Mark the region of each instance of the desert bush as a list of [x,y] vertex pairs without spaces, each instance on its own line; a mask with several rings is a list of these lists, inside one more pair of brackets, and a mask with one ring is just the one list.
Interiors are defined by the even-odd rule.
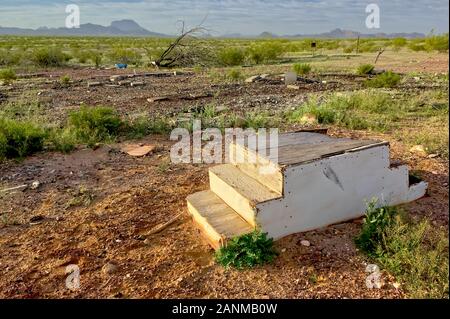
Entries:
[[395,50],[399,50],[401,48],[406,46],[407,44],[407,40],[404,38],[396,38],[392,40],[391,43]]
[[73,130],[74,134],[80,142],[85,143],[92,146],[99,142],[108,141],[114,138],[119,134],[121,126],[123,124],[120,118],[112,108],[104,107],[92,107],[82,106],[79,110],[70,112],[68,122],[68,127]]
[[51,47],[46,47],[37,49],[33,52],[31,58],[34,63],[39,66],[44,67],[55,67],[62,66],[72,57],[62,52],[59,48]]
[[218,55],[218,57],[220,65],[227,66],[237,66],[243,64],[243,63],[245,59],[245,54],[243,50],[239,48],[231,47],[227,48],[225,48],[220,51]]
[[1,69],[0,72],[0,80],[1,80],[5,83],[9,83],[15,80],[16,80],[17,77],[15,71],[12,69]]
[[397,86],[401,80],[401,76],[391,71],[389,71],[380,74],[371,79],[367,79],[364,84],[368,87],[375,88],[391,88]]
[[310,64],[304,63],[297,63],[293,65],[293,69],[297,74],[298,75],[305,75],[310,73],[312,68]]
[[226,268],[230,267],[234,267],[238,269],[250,268],[272,262],[277,255],[274,249],[272,239],[267,238],[267,234],[255,230],[254,232],[237,237],[232,239],[228,242],[227,246],[223,247],[216,253],[215,258],[218,263]]
[[247,55],[252,62],[256,64],[259,64],[267,62],[272,61],[279,57],[284,53],[284,49],[282,44],[278,42],[275,41],[271,42],[266,42],[259,44],[252,45],[247,51]]
[[117,48],[113,50],[113,51],[109,53],[109,59],[115,63],[119,63],[130,64],[139,65],[141,62],[142,57],[140,53],[136,50],[120,48]]
[[448,51],[449,47],[449,38],[448,34],[443,34],[445,35],[432,35],[426,38],[424,46],[426,50],[431,51],[435,51],[444,52]]
[[172,128],[172,125],[169,120],[165,117],[161,117],[151,118],[146,115],[141,115],[132,120],[128,124],[127,133],[128,137],[133,138],[140,138],[152,134],[165,134],[169,133]]
[[239,81],[243,79],[243,75],[240,69],[235,68],[230,70],[229,70],[227,74],[227,78],[232,81]]
[[357,69],[357,74],[360,75],[367,75],[372,73],[374,69],[374,66],[371,64],[361,64],[363,65],[359,65]]
[[416,222],[407,219],[405,213],[394,207],[385,207],[377,208],[374,201],[368,205],[365,219],[360,233],[355,239],[356,245],[379,265],[395,276],[403,285],[410,297],[415,298],[448,298],[449,267],[448,258],[448,239],[444,232],[431,226],[427,220]]
[[9,158],[21,158],[39,151],[43,149],[45,134],[44,130],[32,122],[24,121],[17,121],[0,117],[0,157]]
[[68,86],[70,84],[71,80],[70,76],[69,75],[65,75],[61,77],[59,81],[62,86]]
[[1,51],[0,49],[0,66],[8,66],[19,65],[21,61],[22,57],[22,53],[17,51],[9,50],[2,49]]

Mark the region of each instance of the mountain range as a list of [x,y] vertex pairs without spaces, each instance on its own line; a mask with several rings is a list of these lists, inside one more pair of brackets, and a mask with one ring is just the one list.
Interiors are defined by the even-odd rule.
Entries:
[[[55,28],[41,27],[37,29],[30,29],[10,27],[4,27],[0,26],[0,35],[15,35],[38,36],[125,36],[148,37],[168,37],[172,36],[150,31],[142,27],[133,20],[125,19],[126,20],[113,21],[109,26],[105,26],[89,23],[81,24],[79,28],[68,29],[63,27]],[[393,33],[389,34],[383,33],[379,33],[365,34],[350,30],[344,30],[338,28],[329,32],[312,34],[277,35],[267,31],[255,36],[244,35],[237,33],[219,36],[225,38],[327,38],[331,39],[356,38],[359,36],[362,38],[395,38],[399,37],[410,38],[416,38],[425,37],[425,34],[419,33]]]

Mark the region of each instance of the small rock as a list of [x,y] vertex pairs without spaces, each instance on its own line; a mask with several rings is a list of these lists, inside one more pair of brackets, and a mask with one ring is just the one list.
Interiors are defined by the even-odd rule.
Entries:
[[34,225],[42,223],[43,220],[45,219],[44,216],[40,215],[35,216],[31,217],[29,221],[30,221],[30,224]]
[[286,248],[284,248],[280,251],[283,253],[286,252]]
[[428,155],[428,158],[433,159],[431,158],[435,158],[439,156],[439,154],[432,154]]
[[40,182],[39,181],[35,181],[31,184],[30,189],[34,190],[38,188],[40,186]]
[[260,80],[260,76],[259,75],[255,75],[255,76],[250,77],[245,80],[246,83],[251,83],[256,82],[259,78]]
[[88,87],[95,87],[100,86],[103,84],[100,82],[88,82]]
[[114,273],[117,272],[119,267],[118,266],[115,262],[109,262],[102,267],[102,272],[109,275]]
[[392,284],[395,289],[399,289],[401,285],[402,284],[396,282]]
[[145,84],[145,83],[141,81],[136,81],[138,82],[132,82],[131,85],[133,87],[144,86]]
[[308,247],[311,245],[309,241],[307,240],[303,240],[299,243],[301,243],[301,245]]
[[412,153],[416,154],[420,156],[426,157],[427,155],[427,151],[426,153],[425,149],[423,145],[414,145],[409,151]]
[[300,89],[300,86],[296,85],[287,85],[288,90],[289,89],[298,90]]

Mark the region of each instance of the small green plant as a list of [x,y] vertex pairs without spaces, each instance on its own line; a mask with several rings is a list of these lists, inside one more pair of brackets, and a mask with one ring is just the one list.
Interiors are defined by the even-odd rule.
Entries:
[[237,82],[243,79],[243,77],[242,73],[240,69],[231,69],[227,74],[227,78],[231,80],[232,81]]
[[310,73],[312,69],[311,65],[306,63],[297,63],[293,65],[293,69],[297,74],[298,75],[306,75]]
[[24,121],[19,121],[8,119],[0,118],[0,158],[21,158],[42,150],[44,144],[45,134],[44,130],[32,122]]
[[218,56],[220,65],[227,66],[236,66],[240,65],[244,62],[245,56],[245,54],[243,50],[239,48],[229,47],[231,48],[226,48],[221,51],[220,51]]
[[59,48],[53,47],[49,47],[45,48],[40,48],[33,52],[33,54],[31,58],[34,63],[39,66],[44,67],[56,67],[63,66],[66,62],[70,60],[70,56],[62,52]]
[[66,87],[70,85],[71,79],[69,75],[65,75],[61,77],[59,82],[62,86]]
[[399,84],[401,80],[401,76],[391,71],[390,71],[379,74],[372,79],[367,79],[365,83],[366,87],[377,88],[391,88],[395,87]]
[[91,147],[95,145],[96,143],[104,141],[109,141],[118,135],[123,124],[120,118],[112,108],[104,107],[92,107],[82,106],[79,110],[70,112],[68,122],[69,126],[74,132],[75,136],[83,143],[87,144]]
[[84,207],[88,207],[94,201],[95,197],[93,190],[89,189],[86,186],[82,185],[76,190],[70,190],[72,197],[66,204],[66,208],[77,207],[83,206]]
[[17,79],[17,77],[15,71],[12,69],[4,69],[0,70],[0,80],[1,80],[6,84],[8,84]]
[[403,212],[394,207],[386,207],[376,208],[374,200],[368,206],[361,232],[355,239],[356,245],[380,266],[396,277],[411,298],[448,298],[449,269],[448,254],[448,238],[442,230],[431,227],[427,220],[416,222],[407,219]]
[[253,232],[231,239],[226,246],[221,248],[216,254],[215,257],[216,261],[224,267],[234,267],[238,269],[250,268],[272,262],[277,255],[277,254],[273,246],[273,240],[268,238],[266,234],[256,230]]
[[169,119],[162,117],[150,118],[146,115],[142,115],[131,121],[128,125],[128,137],[135,138],[141,138],[148,135],[153,134],[165,134],[169,133],[172,128],[172,126]]
[[374,66],[371,64],[361,64],[363,65],[359,65],[357,69],[357,74],[360,75],[367,75],[372,74],[372,73],[374,70]]

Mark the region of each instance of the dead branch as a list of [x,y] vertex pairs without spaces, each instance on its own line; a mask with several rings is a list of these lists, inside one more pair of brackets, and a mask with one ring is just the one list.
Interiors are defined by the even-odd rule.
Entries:
[[376,57],[374,64],[376,64],[378,60],[381,55],[385,50],[385,48],[381,49],[380,49]]

